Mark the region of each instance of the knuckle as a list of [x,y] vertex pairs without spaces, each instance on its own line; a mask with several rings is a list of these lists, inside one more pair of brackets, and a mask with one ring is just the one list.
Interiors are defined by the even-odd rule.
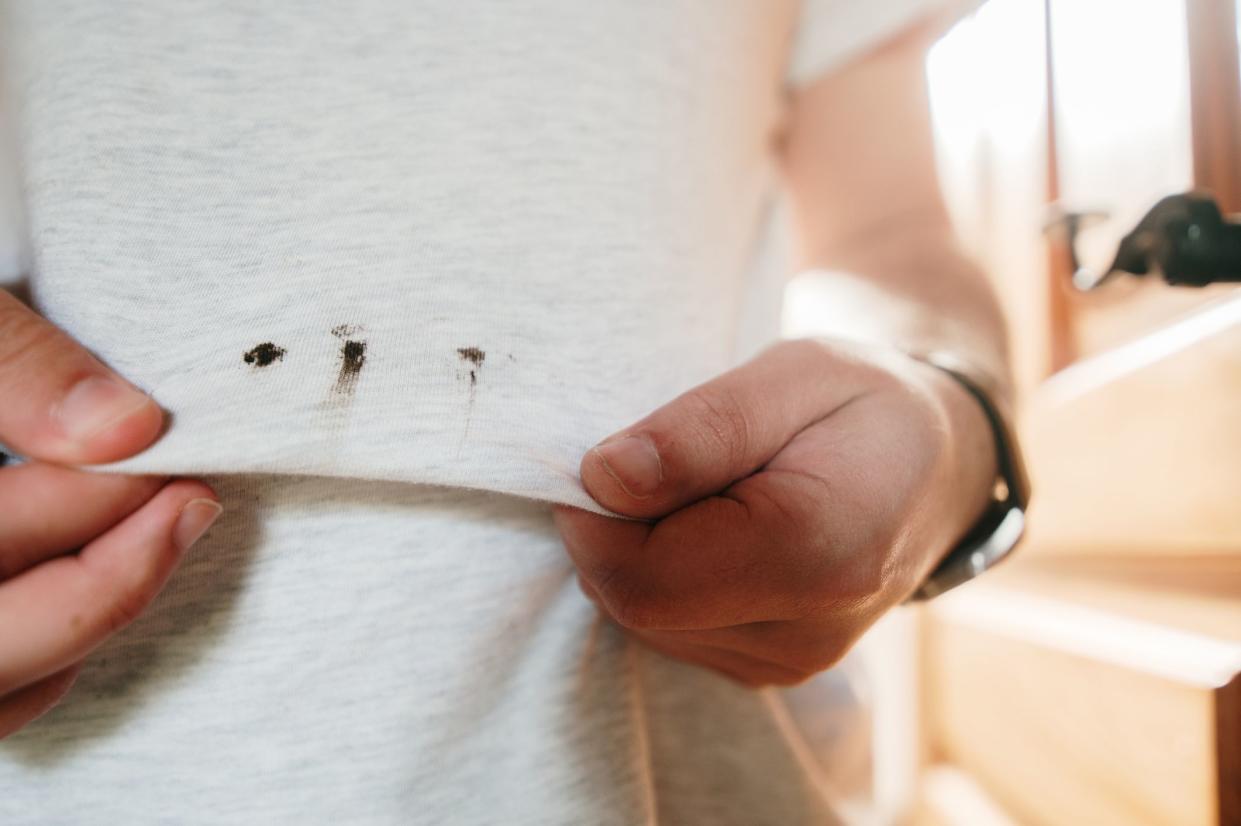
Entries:
[[892,580],[891,551],[893,541],[884,534],[868,544],[857,557],[855,564],[851,566],[850,574],[846,579],[853,594],[868,601],[886,592]]
[[789,495],[789,490],[760,482],[753,478],[741,480],[730,487],[729,493],[732,497],[741,501],[757,523],[767,526],[760,541],[771,551],[778,553],[781,548],[801,547],[815,540],[822,528],[824,506],[807,497]]
[[857,606],[870,604],[889,590],[892,576],[891,567],[887,562],[889,554],[886,549],[867,550],[855,555],[849,564],[836,568],[834,576],[821,581],[823,604]]
[[118,577],[106,578],[100,583],[101,601],[97,631],[105,636],[111,636],[131,624],[145,611],[157,592],[162,578],[159,563],[155,560],[150,560],[141,569]]
[[870,604],[892,591],[900,572],[899,554],[893,552],[901,541],[901,534],[897,524],[901,521],[888,514],[853,518],[848,525],[826,525],[812,544],[815,549],[814,572],[804,577],[805,589],[802,597],[813,605],[816,613],[826,609],[842,609]]
[[754,425],[747,410],[734,393],[720,387],[699,387],[688,392],[686,396],[690,417],[696,424],[700,438],[712,449],[723,452],[730,464],[740,464],[749,453],[749,447],[754,435]]
[[143,613],[148,601],[145,590],[131,589],[118,594],[102,615],[102,630],[105,635],[110,636],[117,633],[132,623]]
[[647,601],[629,592],[622,596],[613,595],[607,602],[608,612],[615,622],[623,628],[634,631],[655,630],[655,624],[653,614]]
[[600,589],[601,597],[608,613],[616,624],[627,630],[636,631],[650,631],[659,630],[662,626],[663,610],[649,590],[629,580],[613,575],[608,581],[606,589]]

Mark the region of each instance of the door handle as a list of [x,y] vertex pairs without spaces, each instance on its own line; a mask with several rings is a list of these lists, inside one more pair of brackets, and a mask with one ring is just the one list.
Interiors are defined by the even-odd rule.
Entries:
[[1091,290],[1120,273],[1140,277],[1155,274],[1171,285],[1200,287],[1223,282],[1241,282],[1241,223],[1225,217],[1212,197],[1203,192],[1189,192],[1166,197],[1159,201],[1121,242],[1113,262],[1106,272],[1097,274],[1086,271],[1080,264],[1076,244],[1078,234],[1089,218],[1107,217],[1105,213],[1080,213],[1062,212],[1049,223],[1049,227],[1063,227],[1073,268],[1073,283],[1081,290]]

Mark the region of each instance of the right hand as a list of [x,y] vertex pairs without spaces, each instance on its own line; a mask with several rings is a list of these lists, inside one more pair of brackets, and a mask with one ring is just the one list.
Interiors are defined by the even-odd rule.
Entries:
[[116,461],[141,451],[157,438],[163,427],[163,412],[151,398],[117,376],[72,339],[0,289],[0,442],[29,461],[0,469],[0,739],[16,731],[53,707],[68,692],[87,654],[139,615],[161,589],[186,549],[205,532],[221,509],[214,492],[202,482],[147,476],[105,475],[61,466]]

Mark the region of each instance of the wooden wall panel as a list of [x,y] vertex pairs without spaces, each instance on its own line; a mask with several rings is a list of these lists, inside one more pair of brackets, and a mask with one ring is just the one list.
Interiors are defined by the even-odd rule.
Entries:
[[[1044,385],[1028,406],[1023,419],[1023,439],[1035,492],[1025,553],[1128,556],[1241,556],[1241,290],[1234,293],[1158,337],[1147,338],[1127,350],[1078,365]],[[1201,335],[1206,338],[1186,345],[1185,340]]]
[[[1241,780],[1227,760],[1227,746],[1240,736],[1226,714],[1237,699],[1233,681],[1241,666],[1241,641],[1201,634],[1173,625],[1142,620],[1082,598],[1041,594],[994,582],[974,584],[930,607],[926,630],[928,734],[934,758],[959,767],[978,779],[1019,821],[1038,824],[1084,823],[1121,826],[1217,824],[1227,813],[1228,788]],[[1232,602],[1232,622],[1241,635],[1241,603]]]

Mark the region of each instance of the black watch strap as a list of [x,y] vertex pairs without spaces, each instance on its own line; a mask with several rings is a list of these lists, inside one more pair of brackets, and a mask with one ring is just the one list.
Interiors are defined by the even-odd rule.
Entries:
[[1024,465],[1007,410],[1002,407],[1001,395],[985,390],[985,380],[974,375],[969,367],[948,353],[914,354],[919,359],[950,374],[980,403],[994,433],[998,472],[992,500],[980,520],[951,552],[947,554],[909,600],[916,601],[931,599],[977,576],[1009,555],[1023,535],[1030,488]]

